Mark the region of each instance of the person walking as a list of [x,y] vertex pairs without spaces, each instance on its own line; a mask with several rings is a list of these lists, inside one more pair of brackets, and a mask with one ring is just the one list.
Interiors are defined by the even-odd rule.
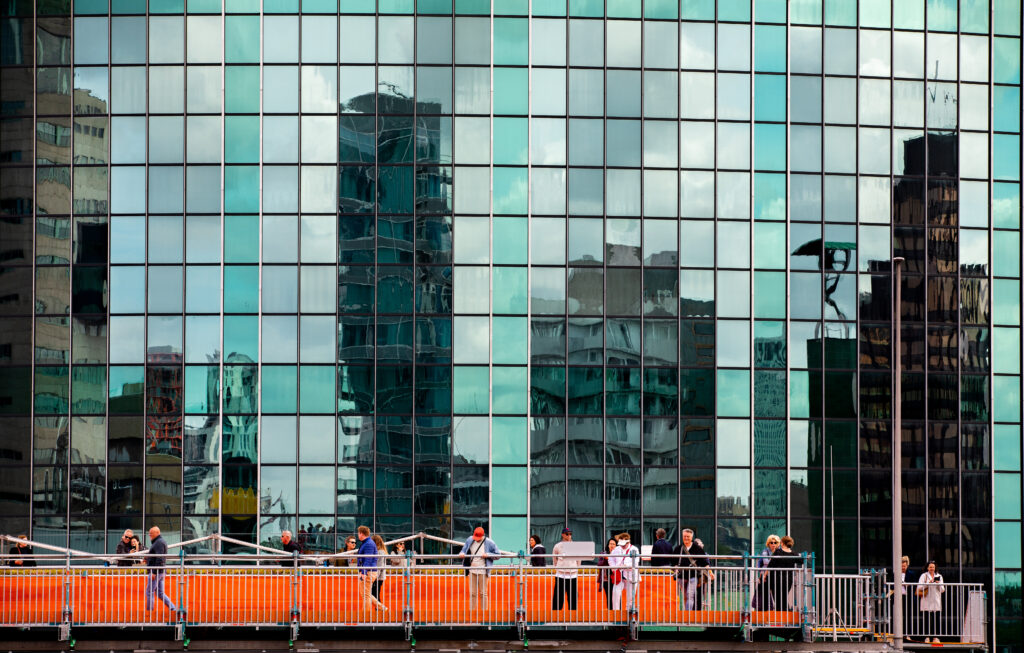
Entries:
[[166,607],[174,613],[179,610],[164,591],[166,557],[168,550],[167,544],[161,534],[159,527],[154,526],[149,529],[150,545],[146,562],[148,569],[148,573],[146,589],[146,609],[151,612],[154,608],[155,597],[159,597]]
[[606,551],[597,558],[598,576],[597,591],[605,593],[605,600],[607,609],[612,609],[612,597],[614,585],[616,584],[613,571],[610,565],[610,555],[614,552],[617,547],[617,542],[616,538],[610,538],[606,545]]
[[364,525],[360,525],[357,530],[357,537],[360,543],[356,557],[357,561],[359,592],[362,601],[364,612],[373,606],[384,612],[388,612],[388,608],[380,602],[372,592],[373,585],[377,579],[378,551],[373,539],[371,538],[370,529]]
[[677,549],[679,569],[676,573],[678,598],[681,610],[702,610],[703,594],[702,590],[704,570],[709,564],[705,551],[699,542],[694,541],[694,530],[687,528],[682,531],[682,541]]
[[33,548],[28,544],[27,535],[22,534],[18,536],[19,542],[10,548],[9,553],[11,557],[8,561],[9,566],[21,568],[36,567]]
[[799,555],[793,552],[792,548],[794,544],[793,538],[787,535],[781,538],[779,546],[774,552],[768,565],[769,589],[770,599],[774,609],[786,611],[790,609],[789,595],[793,585],[797,569],[800,565],[801,560]]
[[465,543],[459,554],[464,559],[463,566],[467,567],[469,600],[469,606],[471,610],[480,608],[488,610],[488,574],[494,560],[500,556],[500,552],[492,539],[486,537],[483,527],[477,527]]
[[572,541],[572,530],[566,526],[561,533],[561,541],[555,544],[552,551],[553,564],[556,569],[554,592],[552,596],[552,610],[559,611],[563,609],[567,597],[569,610],[577,610],[577,587],[578,581],[579,559],[575,557],[569,557],[564,554],[565,545]]
[[[919,577],[916,594],[919,598],[919,608],[921,625],[920,632],[924,634],[937,633],[942,630],[941,623],[942,595],[945,591],[943,578],[936,570],[936,565],[935,561],[929,561],[924,572]],[[925,637],[925,643],[940,642],[938,637]]]
[[626,605],[627,610],[633,609],[640,579],[638,566],[640,562],[639,558],[640,550],[630,542],[630,534],[623,532],[616,536],[616,547],[609,557],[609,565],[612,570],[613,578],[616,582],[612,589],[612,610],[619,610],[622,606],[622,593],[628,590]]
[[676,561],[671,558],[672,550],[672,546],[666,539],[667,531],[663,528],[658,528],[655,533],[656,540],[652,546],[651,553],[651,561],[650,565],[653,567],[662,567],[671,566]]
[[767,538],[765,547],[758,556],[756,562],[756,569],[760,570],[757,575],[756,581],[755,592],[752,602],[752,609],[762,611],[772,610],[773,606],[768,586],[767,573],[767,569],[772,555],[779,545],[780,539],[778,535],[772,534]]
[[372,538],[378,552],[378,558],[377,569],[378,575],[371,587],[371,594],[380,602],[380,594],[387,576],[387,567],[389,564],[389,554],[386,546],[381,536],[375,533]]
[[545,567],[547,562],[544,556],[546,554],[546,550],[541,541],[539,535],[534,534],[529,537],[530,556],[530,566],[537,567]]

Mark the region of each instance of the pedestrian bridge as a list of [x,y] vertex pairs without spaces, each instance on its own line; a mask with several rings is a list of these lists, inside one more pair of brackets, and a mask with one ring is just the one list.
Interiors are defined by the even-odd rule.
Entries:
[[[172,612],[157,599],[152,610],[146,610],[147,568],[124,558],[40,546],[53,552],[31,556],[3,556],[0,572],[0,629],[54,629],[60,639],[71,639],[76,628],[163,628],[187,643],[189,629],[209,627],[279,629],[293,642],[307,629],[393,629],[412,639],[418,631],[463,628],[508,629],[524,640],[531,629],[626,629],[634,640],[649,632],[723,629],[750,640],[776,635],[811,641],[890,641],[893,592],[881,572],[846,575],[815,574],[813,556],[802,556],[796,569],[764,571],[753,556],[707,556],[707,568],[664,566],[652,566],[649,559],[634,559],[638,573],[615,576],[610,568],[583,563],[575,581],[575,606],[568,596],[559,610],[551,601],[556,588],[555,567],[531,567],[528,556],[503,553],[488,576],[486,604],[470,604],[466,571],[456,557],[420,555],[388,558],[379,597],[386,610],[362,604],[359,574],[348,553],[319,556],[288,555],[269,548],[254,555],[186,554],[182,546],[166,560],[165,590],[179,610]],[[945,583],[941,613],[924,617],[914,608],[914,586],[910,584],[904,606],[907,636],[921,642],[932,638],[969,648],[986,648],[986,597],[980,584]],[[609,593],[621,594],[613,606]],[[695,591],[687,592],[691,578]]]

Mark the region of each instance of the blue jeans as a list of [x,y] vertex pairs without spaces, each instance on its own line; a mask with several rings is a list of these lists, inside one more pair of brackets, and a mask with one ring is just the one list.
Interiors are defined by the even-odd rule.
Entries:
[[150,570],[147,576],[146,595],[146,610],[153,610],[154,606],[154,597],[159,596],[162,602],[172,611],[176,611],[177,609],[172,600],[168,597],[164,591],[164,586],[165,572],[161,569],[156,570]]

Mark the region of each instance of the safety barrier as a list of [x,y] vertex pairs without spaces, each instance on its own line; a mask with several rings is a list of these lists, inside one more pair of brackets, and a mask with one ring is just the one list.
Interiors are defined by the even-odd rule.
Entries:
[[886,599],[881,602],[885,624],[892,624],[892,611],[898,606],[902,609],[905,638],[913,642],[926,643],[932,641],[970,645],[985,645],[987,636],[988,624],[987,596],[981,583],[953,583],[940,581],[933,583],[904,583],[901,597],[895,601],[894,584],[886,583]]

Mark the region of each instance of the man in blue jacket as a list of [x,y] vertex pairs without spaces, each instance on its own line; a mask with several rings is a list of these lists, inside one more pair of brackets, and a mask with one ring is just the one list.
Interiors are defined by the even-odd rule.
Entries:
[[360,542],[357,554],[357,562],[359,589],[359,593],[362,599],[364,611],[374,606],[384,612],[389,611],[386,606],[373,596],[371,589],[378,576],[377,566],[378,550],[371,536],[370,528],[362,524],[357,530],[357,536]]
[[500,552],[493,540],[485,536],[485,530],[481,527],[477,527],[471,537],[467,538],[466,542],[459,555],[464,558],[463,565],[468,568],[467,572],[469,584],[469,608],[473,609],[478,606],[488,610],[488,579],[489,569],[493,564],[494,560],[500,557]]
[[159,528],[155,526],[148,531],[151,542],[146,562],[148,569],[146,591],[146,610],[154,610],[154,597],[158,596],[171,612],[176,612],[177,608],[164,591],[165,565],[168,548]]

